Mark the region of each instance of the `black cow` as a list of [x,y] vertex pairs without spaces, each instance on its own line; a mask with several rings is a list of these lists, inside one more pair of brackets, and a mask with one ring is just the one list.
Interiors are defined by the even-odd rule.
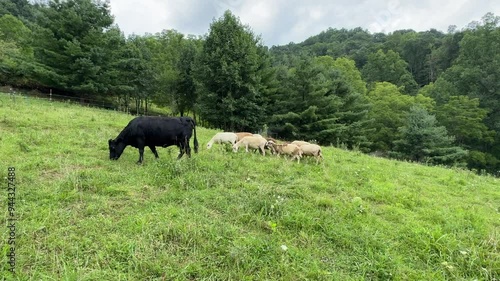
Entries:
[[177,159],[179,159],[186,153],[188,157],[191,157],[191,150],[189,142],[194,130],[194,152],[198,153],[198,143],[196,135],[196,125],[194,120],[190,117],[161,117],[143,116],[137,117],[130,121],[126,127],[120,133],[115,140],[110,139],[108,142],[110,154],[110,159],[117,160],[121,155],[126,147],[130,145],[139,149],[139,157],[138,164],[142,163],[143,159],[144,147],[148,146],[157,158],[159,157],[155,146],[167,147],[173,145],[180,147],[180,152]]

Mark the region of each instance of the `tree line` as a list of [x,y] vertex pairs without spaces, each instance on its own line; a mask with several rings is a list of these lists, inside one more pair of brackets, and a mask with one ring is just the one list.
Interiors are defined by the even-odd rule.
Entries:
[[371,33],[361,28],[347,29],[328,29],[299,43],[268,47],[263,45],[261,38],[229,11],[211,23],[207,34],[203,36],[186,35],[172,29],[153,34],[126,36],[114,22],[108,2],[97,0],[54,0],[31,3],[27,0],[8,0],[0,2],[0,83],[22,88],[52,90],[74,96],[106,100],[144,115],[152,103],[170,109],[173,115],[191,114],[205,126],[230,131],[268,131],[272,136],[287,140],[302,139],[325,145],[334,145],[390,157],[433,164],[456,165],[498,175],[500,167],[500,18],[491,13],[461,29],[451,25],[446,33],[433,29],[426,31],[400,30],[389,33]]

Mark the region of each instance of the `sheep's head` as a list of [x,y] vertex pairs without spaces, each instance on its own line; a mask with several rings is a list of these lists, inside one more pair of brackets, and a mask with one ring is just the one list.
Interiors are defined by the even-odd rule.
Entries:
[[235,152],[235,154],[238,150],[239,146],[236,144],[235,144],[231,147],[233,148],[233,152]]
[[277,144],[273,141],[271,140],[269,140],[265,142],[267,143],[265,145],[266,147],[270,147]]
[[274,155],[276,152],[275,147],[273,147],[277,144],[273,141],[270,140],[266,142],[265,147],[267,149],[271,150],[271,151]]

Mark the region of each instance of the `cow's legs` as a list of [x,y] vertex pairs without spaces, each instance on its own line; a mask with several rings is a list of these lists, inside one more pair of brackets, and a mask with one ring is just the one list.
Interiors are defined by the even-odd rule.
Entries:
[[191,149],[189,145],[189,139],[185,138],[184,143],[185,141],[185,151],[188,157],[190,158],[191,156]]
[[182,142],[181,141],[178,145],[180,150],[179,154],[177,158],[178,159],[180,159],[184,154],[184,146]]
[[138,145],[137,145],[139,152],[139,159],[137,163],[138,164],[142,164],[143,160],[144,148],[144,143],[143,141],[139,139],[138,141]]
[[139,159],[137,163],[138,164],[142,164],[143,160],[144,148],[143,146],[139,148]]
[[157,158],[158,159],[159,157],[157,152],[156,147],[151,145],[150,147],[149,145],[149,147],[154,154],[156,159]]

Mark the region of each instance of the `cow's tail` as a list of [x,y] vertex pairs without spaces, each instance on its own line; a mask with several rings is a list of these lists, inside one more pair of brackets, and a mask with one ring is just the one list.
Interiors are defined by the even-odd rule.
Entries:
[[198,153],[198,143],[196,133],[196,124],[194,119],[191,119],[192,125],[193,125],[194,135],[194,152],[197,153]]

